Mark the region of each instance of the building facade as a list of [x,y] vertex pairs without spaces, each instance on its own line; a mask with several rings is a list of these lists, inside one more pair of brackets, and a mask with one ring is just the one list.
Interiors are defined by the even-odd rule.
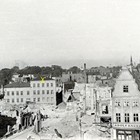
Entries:
[[25,104],[27,102],[35,102],[39,104],[40,103],[44,103],[50,105],[56,105],[56,85],[55,80],[49,78],[45,78],[41,79],[42,78],[36,78],[27,83],[23,82],[16,82],[6,85],[4,90],[5,92],[4,100],[5,98],[7,102],[7,103],[14,104]]
[[98,110],[97,111],[97,115],[99,119],[99,121],[107,121],[111,120],[112,110],[112,88],[108,86],[104,86],[100,87],[99,86],[96,88],[97,100],[97,106]]
[[140,91],[138,90],[138,86],[135,81],[132,74],[127,68],[123,68],[120,73],[116,82],[113,93],[112,104],[112,128],[113,126],[112,135],[112,139],[123,140],[139,140],[140,138]]

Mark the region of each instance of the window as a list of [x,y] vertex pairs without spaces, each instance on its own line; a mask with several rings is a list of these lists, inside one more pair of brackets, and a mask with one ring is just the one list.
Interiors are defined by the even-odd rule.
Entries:
[[45,97],[42,97],[42,101],[46,100],[45,99]]
[[49,94],[49,90],[47,90],[47,94]]
[[51,83],[51,87],[53,87],[53,83]]
[[123,92],[128,92],[128,85],[124,85],[123,88]]
[[26,101],[30,101],[30,98],[26,98]]
[[138,107],[138,102],[136,101],[133,102],[133,107]]
[[38,98],[38,102],[40,102],[40,98]]
[[14,99],[12,99],[12,103],[14,103]]
[[7,99],[8,104],[10,101],[10,99]]
[[14,91],[12,91],[12,95],[14,95]]
[[47,83],[47,87],[49,87],[49,83]]
[[42,83],[42,87],[44,87],[44,83]]
[[23,98],[21,98],[21,102],[23,102]]
[[108,105],[104,104],[103,103],[101,107],[102,109],[102,114],[108,114],[109,112]]
[[8,92],[10,91],[7,91],[7,95],[8,97],[10,93]]
[[122,106],[121,105],[120,101],[116,101],[115,104],[115,106],[120,107],[118,106]]
[[136,114],[133,114],[133,118],[134,122],[138,122],[138,113],[134,113]]
[[53,94],[53,90],[51,90],[51,94]]
[[38,90],[37,92],[39,96],[40,92],[40,91]]
[[19,91],[16,91],[16,95],[19,95]]
[[51,97],[51,101],[53,101],[53,97]]
[[33,101],[36,102],[36,98],[34,98]]
[[49,97],[47,97],[47,102],[49,102]]
[[38,82],[37,87],[40,87],[40,84]]
[[35,83],[33,83],[33,87],[35,87]]
[[17,102],[19,102],[19,99],[17,97]]
[[36,91],[34,89],[33,94],[36,95]]
[[45,94],[45,92],[46,91],[42,90],[42,94]]
[[128,107],[129,106],[129,102],[127,101],[125,101],[124,104],[125,107]]
[[121,117],[120,113],[116,113],[116,122],[121,122]]
[[129,122],[129,113],[125,113],[125,122]]
[[27,95],[31,94],[29,93],[31,92],[27,91]]
[[23,95],[23,91],[21,91],[21,95]]

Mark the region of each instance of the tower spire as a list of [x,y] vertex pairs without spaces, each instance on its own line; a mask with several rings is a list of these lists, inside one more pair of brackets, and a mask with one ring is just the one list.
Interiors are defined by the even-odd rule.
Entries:
[[130,65],[133,66],[133,60],[131,55],[130,61]]

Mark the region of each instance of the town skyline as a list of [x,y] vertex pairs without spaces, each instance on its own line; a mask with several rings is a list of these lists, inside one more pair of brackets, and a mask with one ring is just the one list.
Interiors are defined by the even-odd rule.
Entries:
[[[32,66],[47,67],[45,66],[51,67],[53,65],[57,65],[67,69],[71,67],[76,66],[80,68],[83,68],[83,64],[85,63],[87,64],[87,68],[95,67],[99,67],[101,66],[106,67],[121,66],[126,66],[130,64],[130,60],[131,56],[129,56],[129,58],[125,61],[127,62],[123,61],[122,62],[118,61],[114,61],[114,63],[112,62],[113,63],[109,63],[104,60],[104,62],[102,61],[103,62],[99,62],[95,60],[84,60],[86,61],[80,60],[75,61],[73,60],[61,61],[45,63],[45,60],[44,63],[29,63],[29,62],[27,63],[21,60],[12,61],[14,62],[12,64],[11,62],[8,66],[8,64],[4,64],[0,66],[0,69],[7,68],[11,68],[15,66],[17,66],[21,69],[22,69],[28,66]],[[134,65],[136,65],[140,63],[140,61],[136,61],[134,58],[133,61]]]

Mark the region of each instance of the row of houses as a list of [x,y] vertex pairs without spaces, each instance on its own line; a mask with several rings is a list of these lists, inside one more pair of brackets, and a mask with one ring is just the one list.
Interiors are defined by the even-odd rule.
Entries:
[[132,68],[122,68],[117,78],[114,86],[112,87],[102,84],[103,85],[96,83],[76,83],[74,87],[74,89],[70,89],[65,92],[64,96],[64,100],[68,105],[72,105],[72,103],[68,103],[73,101],[74,103],[73,107],[75,107],[76,102],[82,110],[83,111],[87,113],[89,112],[95,114],[96,118],[96,122],[101,123],[105,121],[111,122],[110,123],[112,127],[111,130],[111,135],[113,140],[140,140],[140,87],[140,83],[135,74],[135,70]]
[[43,103],[45,104],[52,105],[56,105],[56,81],[53,79],[46,77],[45,76],[42,80],[42,77],[38,77],[33,79],[29,82],[20,82],[22,81],[17,82],[13,82],[9,84],[4,87],[4,95],[5,93],[4,99],[5,99],[7,103],[14,104],[24,104],[28,102],[35,102],[39,104]]

